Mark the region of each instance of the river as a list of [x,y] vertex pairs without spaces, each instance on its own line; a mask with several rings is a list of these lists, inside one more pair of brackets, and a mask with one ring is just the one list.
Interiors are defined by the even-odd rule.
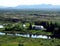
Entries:
[[[46,35],[35,35],[37,34],[33,35],[32,33],[31,38],[40,38],[47,39],[51,39],[51,37]],[[8,35],[13,36],[17,36],[28,37],[29,39],[30,35],[30,34],[6,34]],[[0,35],[7,35],[5,34],[7,33],[0,32]]]

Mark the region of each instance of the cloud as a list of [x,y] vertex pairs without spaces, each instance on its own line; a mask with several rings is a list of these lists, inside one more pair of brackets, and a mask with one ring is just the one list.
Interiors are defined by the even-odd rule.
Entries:
[[4,6],[11,6],[24,5],[29,5],[42,4],[51,4],[56,5],[60,5],[60,1],[58,0],[0,0],[0,7],[1,5]]

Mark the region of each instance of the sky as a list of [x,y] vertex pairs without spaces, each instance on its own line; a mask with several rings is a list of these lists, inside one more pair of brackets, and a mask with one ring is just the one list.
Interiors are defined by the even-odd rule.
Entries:
[[56,5],[60,5],[60,0],[0,0],[0,6],[3,6],[14,7],[18,5],[31,5],[44,4],[49,4]]

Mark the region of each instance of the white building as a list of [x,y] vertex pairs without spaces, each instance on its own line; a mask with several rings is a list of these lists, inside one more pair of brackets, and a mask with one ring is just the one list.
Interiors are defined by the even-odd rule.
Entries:
[[32,25],[32,29],[35,29],[40,30],[38,29],[42,30],[45,28],[41,25]]

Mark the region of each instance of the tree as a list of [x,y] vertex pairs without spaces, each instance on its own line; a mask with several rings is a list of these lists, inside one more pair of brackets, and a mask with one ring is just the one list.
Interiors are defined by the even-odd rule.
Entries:
[[5,31],[11,31],[13,29],[13,25],[11,24],[9,24],[5,26]]
[[29,28],[31,31],[32,27],[32,24],[30,23]]

